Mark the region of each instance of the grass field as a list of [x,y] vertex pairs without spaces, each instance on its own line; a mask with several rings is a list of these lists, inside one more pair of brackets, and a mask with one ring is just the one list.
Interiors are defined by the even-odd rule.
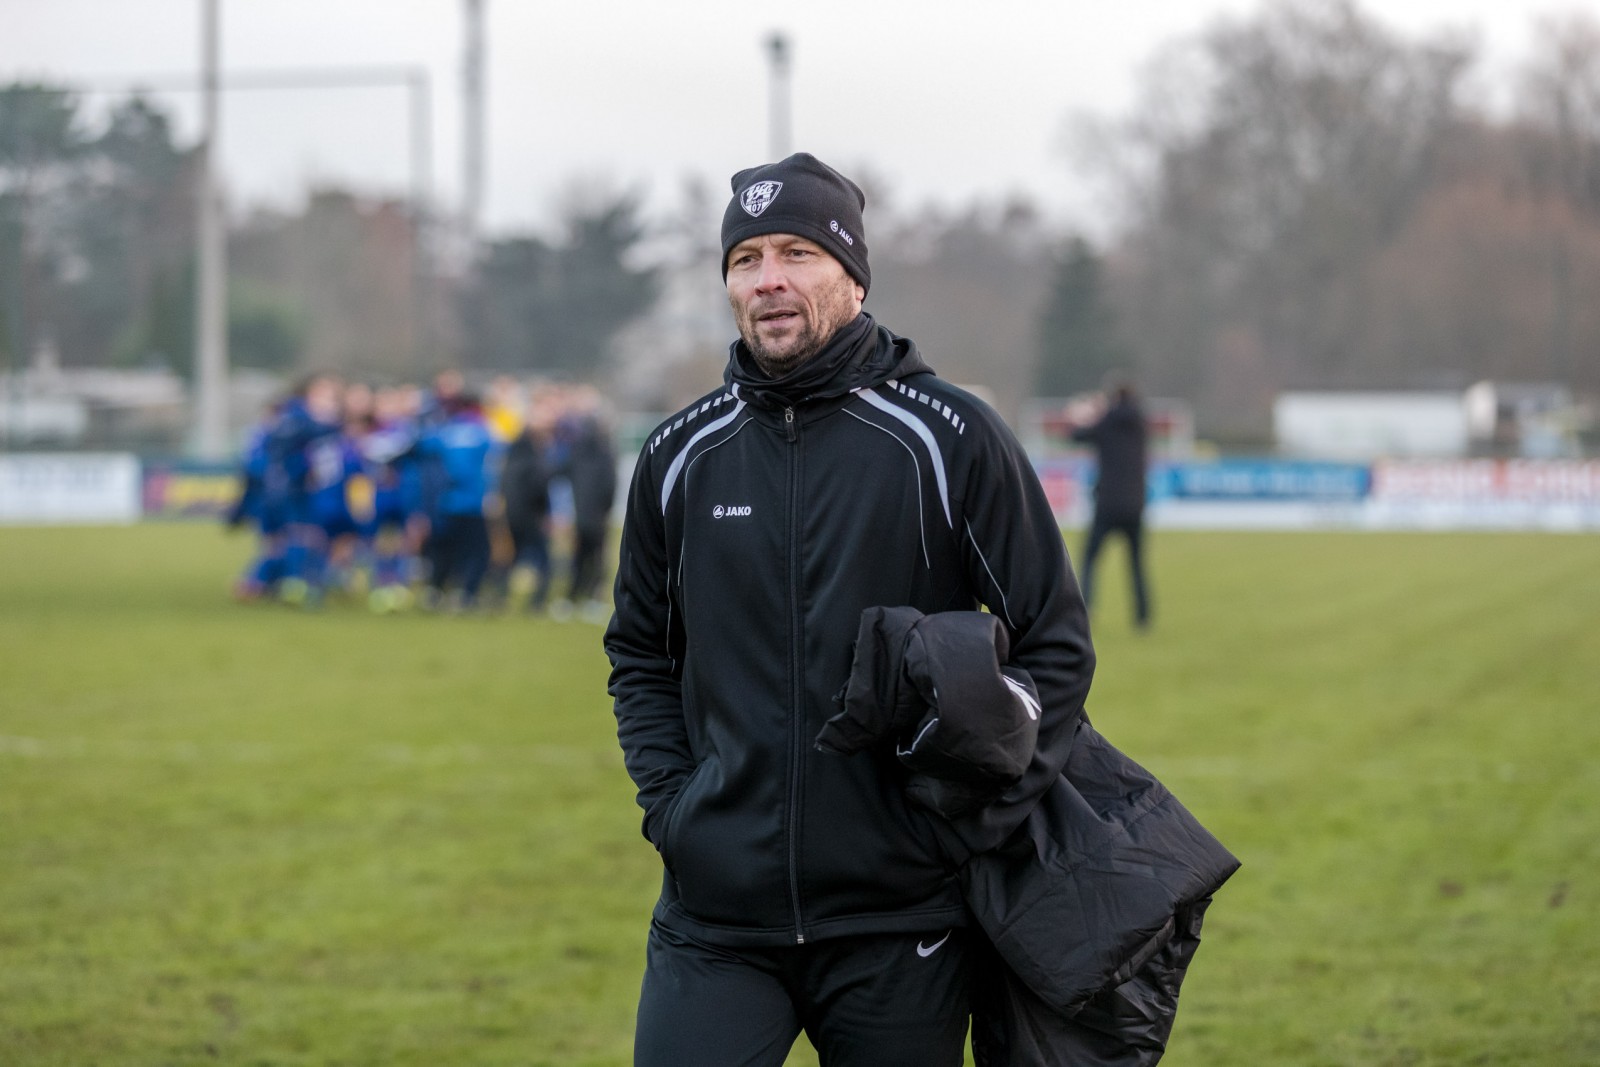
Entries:
[[[0,1065],[626,1065],[647,914],[660,877],[616,749],[598,627],[519,618],[376,617],[338,603],[317,614],[230,603],[225,591],[248,546],[207,526],[151,525],[120,529],[0,529]],[[1246,863],[1212,908],[1166,1062],[1171,1065],[1600,1064],[1600,538],[1528,535],[1162,534],[1153,541],[1158,627],[1142,637],[1127,626],[1118,554],[1107,557],[1095,634],[1101,662],[1090,707],[1099,729],[1163,778]]]

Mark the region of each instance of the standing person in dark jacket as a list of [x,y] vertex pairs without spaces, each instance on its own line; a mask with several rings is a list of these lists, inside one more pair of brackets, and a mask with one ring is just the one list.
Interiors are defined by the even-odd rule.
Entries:
[[[780,1064],[803,1029],[827,1065],[960,1065],[971,1000],[974,945],[957,873],[967,856],[997,847],[1023,822],[1066,765],[1094,668],[1085,610],[1048,502],[1017,440],[985,403],[936,377],[913,343],[880,326],[861,308],[871,282],[859,187],[814,157],[802,154],[736,174],[722,227],[722,270],[739,333],[721,385],[660,424],[641,451],[628,497],[612,621],[606,635],[620,742],[644,812],[643,831],[664,860],[663,888],[651,924],[634,1048],[639,1067]],[[1036,708],[1038,736],[1019,780],[983,803],[945,814],[918,802],[892,742],[847,755],[815,746],[851,669],[853,645],[866,609],[899,605],[927,613],[987,608],[1004,626],[1010,666]]]
[[570,407],[566,423],[567,437],[565,471],[572,491],[574,536],[568,597],[587,620],[604,624],[610,613],[598,594],[605,575],[604,559],[617,486],[616,454],[601,416],[600,394],[592,387],[580,386],[571,390],[568,400]]
[[1098,472],[1094,490],[1094,511],[1081,562],[1081,581],[1085,603],[1091,602],[1095,562],[1108,535],[1115,533],[1126,539],[1134,603],[1134,621],[1141,630],[1150,624],[1150,601],[1143,561],[1143,518],[1145,509],[1148,430],[1145,415],[1132,385],[1121,381],[1112,387],[1110,404],[1094,423],[1074,429],[1073,439],[1094,445],[1098,458]]

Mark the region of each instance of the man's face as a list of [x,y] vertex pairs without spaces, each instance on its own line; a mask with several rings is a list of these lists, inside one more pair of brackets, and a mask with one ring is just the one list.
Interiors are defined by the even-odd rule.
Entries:
[[841,263],[813,242],[793,234],[771,234],[749,238],[735,246],[728,254],[727,290],[738,330],[760,367],[771,377],[781,377],[818,353],[838,329],[857,318],[866,292],[845,270]]
[[305,399],[306,408],[318,420],[331,423],[339,420],[340,416],[343,390],[340,381],[334,378],[319,376],[309,383],[306,390]]

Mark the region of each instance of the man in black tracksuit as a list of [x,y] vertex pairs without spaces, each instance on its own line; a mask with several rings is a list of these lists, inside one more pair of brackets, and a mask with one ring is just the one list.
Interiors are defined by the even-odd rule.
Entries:
[[[737,174],[722,227],[723,271],[741,339],[732,347],[724,384],[664,421],[642,449],[630,491],[607,646],[621,747],[665,875],[651,927],[635,1044],[638,1065],[779,1064],[802,1029],[828,1064],[959,1065],[970,1003],[967,915],[955,873],[967,855],[999,845],[1062,771],[1094,668],[1085,610],[1049,505],[1016,439],[985,403],[937,378],[911,341],[893,334],[860,310],[870,282],[859,188],[822,162],[801,154]],[[914,805],[892,746],[845,756],[814,744],[852,668],[852,647],[864,609],[904,605],[926,613],[987,608],[1007,629],[1011,666],[1027,672],[1042,705],[1037,747],[1022,780],[994,802],[952,819]]]
[[1097,451],[1098,469],[1094,491],[1094,512],[1080,563],[1083,593],[1086,604],[1091,598],[1095,563],[1107,536],[1115,532],[1126,539],[1132,589],[1135,624],[1141,629],[1149,626],[1151,609],[1143,562],[1143,519],[1147,496],[1146,477],[1148,431],[1144,412],[1130,383],[1121,382],[1112,387],[1110,404],[1096,422],[1073,430],[1073,439],[1091,444]]

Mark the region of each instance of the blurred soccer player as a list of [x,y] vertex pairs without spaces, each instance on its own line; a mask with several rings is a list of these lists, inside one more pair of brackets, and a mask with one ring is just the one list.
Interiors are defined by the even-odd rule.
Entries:
[[378,613],[404,609],[410,602],[410,568],[421,532],[416,525],[421,502],[417,465],[411,451],[417,440],[418,428],[414,419],[417,399],[415,390],[400,388],[380,389],[374,397],[374,423],[361,441],[361,450],[368,477],[373,485],[373,499],[370,607]]
[[314,606],[319,602],[327,540],[318,519],[313,498],[313,460],[322,441],[339,433],[341,383],[333,376],[315,373],[301,382],[286,402],[267,440],[272,484],[282,492],[286,519],[285,532],[284,578],[280,583],[280,598],[289,603]]
[[550,452],[561,404],[559,391],[547,386],[534,389],[529,400],[526,421],[507,449],[500,485],[506,522],[513,542],[512,585],[521,574],[528,577],[527,609],[536,613],[544,609],[549,593],[551,574],[550,539]]
[[446,421],[423,435],[417,446],[419,453],[436,461],[443,478],[431,517],[432,568],[428,581],[429,605],[437,606],[446,592],[451,592],[462,609],[474,607],[491,558],[487,511],[498,504],[494,497],[502,451],[485,422],[476,396],[464,393],[445,402]]
[[598,596],[605,577],[604,563],[607,538],[616,490],[616,455],[602,417],[600,393],[590,386],[573,389],[568,398],[568,409],[560,431],[566,442],[565,471],[571,487],[573,510],[573,542],[568,597],[589,622],[604,623],[609,617],[610,609]]
[[286,516],[284,492],[273,492],[268,480],[272,474],[268,443],[272,428],[279,415],[279,405],[275,403],[268,408],[262,421],[250,431],[241,459],[240,495],[224,519],[228,527],[234,530],[248,523],[256,528],[257,551],[235,584],[234,595],[238,600],[256,600],[273,594],[282,575],[285,549],[284,529]]

